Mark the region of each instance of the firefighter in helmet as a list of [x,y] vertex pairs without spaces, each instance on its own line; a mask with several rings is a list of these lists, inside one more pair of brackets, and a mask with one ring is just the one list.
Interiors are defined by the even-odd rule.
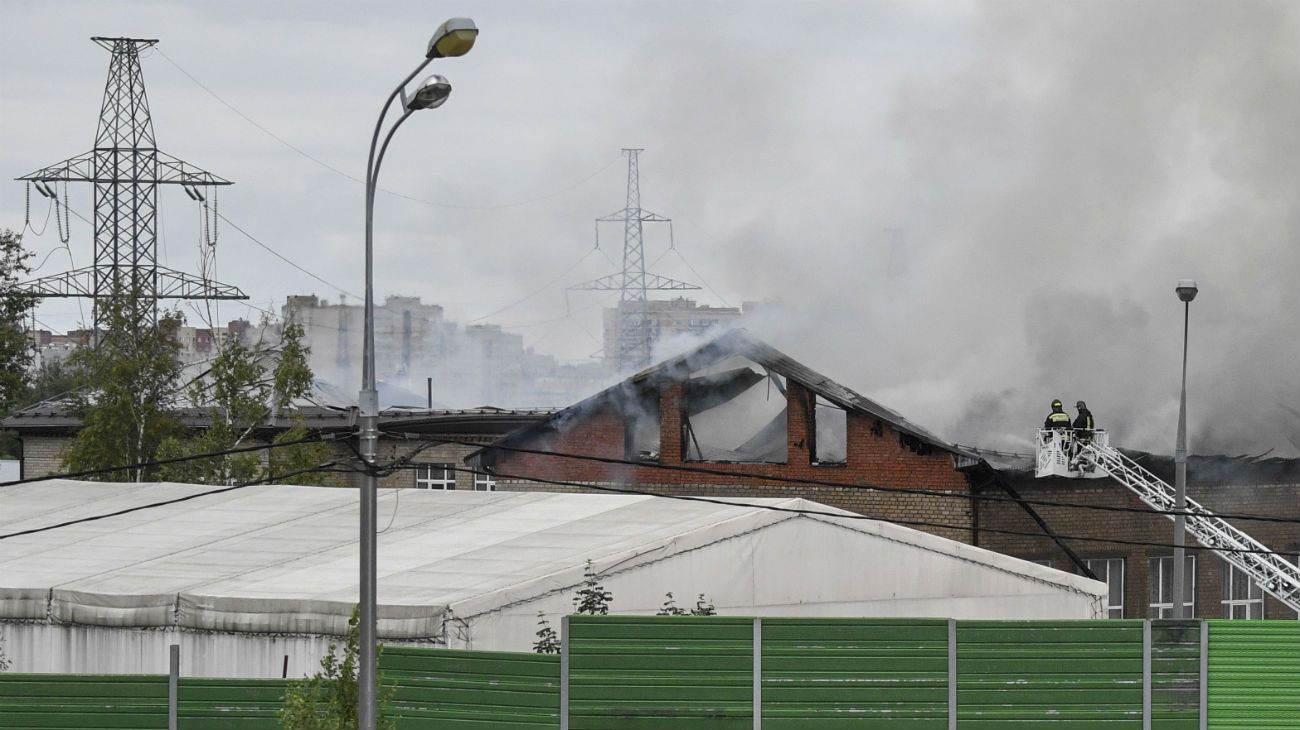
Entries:
[[1045,421],[1044,426],[1044,430],[1066,430],[1071,429],[1071,420],[1068,414],[1064,410],[1062,402],[1058,399],[1052,401],[1051,407],[1052,409]]
[[1076,436],[1090,439],[1095,426],[1093,416],[1083,400],[1076,401],[1076,409],[1078,414],[1073,423],[1073,428],[1076,432]]

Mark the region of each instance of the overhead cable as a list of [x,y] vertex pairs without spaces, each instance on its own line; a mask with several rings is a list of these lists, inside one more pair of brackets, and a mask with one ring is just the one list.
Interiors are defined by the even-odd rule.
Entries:
[[[155,50],[169,63],[195,84],[232,112],[274,140],[301,156],[329,171],[363,186],[364,180],[322,160],[295,145],[253,119],[220,96],[155,46]],[[553,198],[571,191],[590,181],[621,159],[616,157],[589,175],[566,187],[551,190],[546,193],[508,203],[476,205],[439,202],[413,196],[380,187],[376,191],[396,197],[434,207],[441,208],[472,210],[497,210],[516,207]]]
[[[384,431],[390,435],[399,435],[414,440],[424,440],[470,446],[485,450],[495,450],[586,461],[622,466],[634,466],[652,469],[745,479],[753,482],[764,481],[886,493],[929,496],[937,498],[984,502],[1003,502],[1110,512],[1200,517],[1211,516],[1191,510],[1158,510],[1144,507],[1092,504],[1045,499],[1016,498],[993,495],[980,495],[957,491],[847,483],[763,473],[750,473],[705,467],[665,464],[591,455],[500,445],[485,445],[466,440],[441,437],[431,439],[424,434]],[[1286,524],[1300,524],[1300,518],[1289,518],[1257,514],[1214,512],[1214,517]]]

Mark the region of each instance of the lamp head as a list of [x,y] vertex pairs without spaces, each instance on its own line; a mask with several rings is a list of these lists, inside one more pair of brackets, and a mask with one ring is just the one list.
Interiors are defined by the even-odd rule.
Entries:
[[1195,298],[1198,292],[1197,283],[1193,280],[1187,279],[1179,280],[1175,290],[1179,298],[1182,302],[1189,303]]
[[451,85],[445,77],[436,74],[430,76],[423,81],[415,92],[406,100],[406,108],[411,111],[423,109],[433,109],[442,105],[451,94]]
[[472,49],[479,31],[473,20],[468,18],[452,18],[440,25],[429,41],[425,58],[457,57],[465,55]]

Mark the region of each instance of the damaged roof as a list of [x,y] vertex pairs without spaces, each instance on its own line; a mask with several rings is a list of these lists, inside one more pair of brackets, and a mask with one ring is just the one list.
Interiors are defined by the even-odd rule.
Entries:
[[646,369],[582,401],[560,410],[549,417],[499,440],[496,445],[516,444],[554,427],[557,423],[600,404],[636,397],[641,393],[662,383],[689,381],[691,373],[700,370],[732,356],[743,356],[773,373],[781,375],[845,410],[874,417],[899,432],[957,456],[959,467],[972,466],[983,461],[978,454],[949,443],[895,411],[811,369],[741,328],[728,331],[699,347]]

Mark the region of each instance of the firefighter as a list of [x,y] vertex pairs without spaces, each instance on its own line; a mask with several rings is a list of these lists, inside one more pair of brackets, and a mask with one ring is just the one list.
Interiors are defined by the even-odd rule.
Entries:
[[1048,430],[1067,430],[1071,428],[1071,420],[1068,414],[1064,411],[1062,402],[1058,399],[1052,401],[1051,407],[1052,409],[1045,421],[1043,429]]
[[1077,467],[1089,472],[1094,470],[1090,460],[1083,460],[1079,458],[1084,446],[1092,442],[1095,425],[1093,418],[1084,401],[1078,400],[1075,407],[1079,413],[1072,425],[1074,437],[1070,454],[1073,467]]
[[1090,441],[1095,426],[1093,417],[1085,402],[1081,400],[1076,402],[1076,407],[1078,414],[1073,423],[1073,427],[1076,437],[1086,441]]

